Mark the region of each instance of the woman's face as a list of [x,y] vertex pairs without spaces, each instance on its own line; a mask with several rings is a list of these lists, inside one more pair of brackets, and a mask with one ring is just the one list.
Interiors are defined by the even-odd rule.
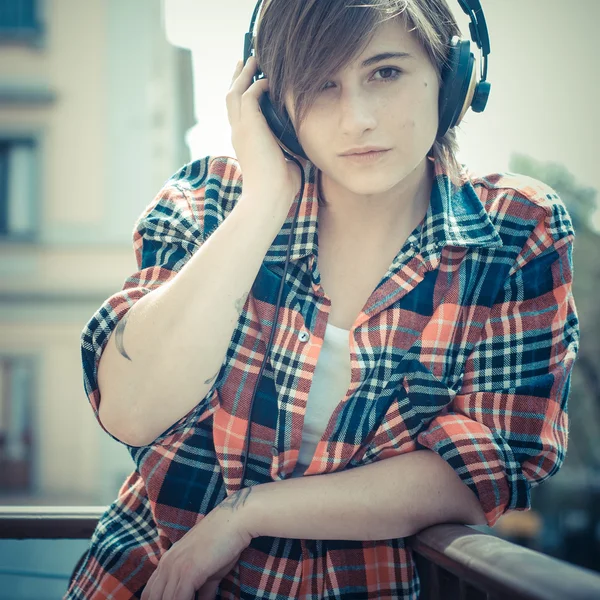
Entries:
[[[435,69],[413,33],[409,33],[399,19],[393,19],[382,24],[363,53],[324,86],[297,133],[299,140],[307,155],[323,175],[350,192],[360,195],[382,193],[399,184],[423,161],[434,143],[438,125],[438,101],[439,87]],[[341,155],[351,149],[371,145],[390,149],[374,161],[359,161]],[[409,57],[388,57],[364,65],[363,62],[381,53],[409,53]],[[285,104],[289,114],[293,116],[293,99],[287,94]]]

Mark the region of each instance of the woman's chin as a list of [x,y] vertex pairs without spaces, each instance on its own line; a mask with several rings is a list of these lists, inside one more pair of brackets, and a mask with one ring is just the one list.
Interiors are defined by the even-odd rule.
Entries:
[[359,195],[373,195],[382,194],[387,192],[402,182],[409,173],[401,173],[398,169],[392,170],[388,168],[369,173],[345,172],[340,173],[336,179],[340,185],[352,193]]

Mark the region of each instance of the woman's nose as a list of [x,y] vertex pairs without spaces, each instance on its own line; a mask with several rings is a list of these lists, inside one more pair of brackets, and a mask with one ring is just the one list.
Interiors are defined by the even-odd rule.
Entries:
[[339,127],[341,132],[350,134],[367,129],[371,129],[375,127],[377,122],[376,115],[376,108],[372,99],[366,93],[359,91],[341,93],[338,105],[339,115]]

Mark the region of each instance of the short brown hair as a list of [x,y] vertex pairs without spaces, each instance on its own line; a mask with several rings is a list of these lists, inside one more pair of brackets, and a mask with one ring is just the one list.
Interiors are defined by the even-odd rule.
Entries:
[[[361,0],[360,4],[352,0],[265,0],[257,22],[257,31],[254,42],[257,60],[262,71],[269,80],[270,96],[276,110],[285,115],[285,97],[289,91],[294,98],[294,123],[300,124],[325,83],[365,49],[379,25],[388,19],[400,18],[409,31],[414,32],[436,70],[440,86],[442,70],[447,61],[451,37],[461,35],[460,29],[445,0]],[[435,140],[432,149],[433,156],[453,179],[459,179],[460,166],[456,157],[458,149],[455,130],[450,128],[442,138]]]

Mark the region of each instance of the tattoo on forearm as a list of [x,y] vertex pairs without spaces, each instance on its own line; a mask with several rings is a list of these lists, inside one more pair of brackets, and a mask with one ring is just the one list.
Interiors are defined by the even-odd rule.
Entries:
[[246,299],[248,295],[248,292],[245,292],[235,303],[235,307],[238,314],[239,315],[241,315]]
[[229,509],[233,511],[237,510],[243,507],[253,488],[249,487],[250,488],[243,488],[225,499],[217,506]]
[[123,335],[127,322],[129,315],[129,311],[118,324],[115,333],[115,342],[119,353],[127,359],[132,361],[125,350],[123,344]]

